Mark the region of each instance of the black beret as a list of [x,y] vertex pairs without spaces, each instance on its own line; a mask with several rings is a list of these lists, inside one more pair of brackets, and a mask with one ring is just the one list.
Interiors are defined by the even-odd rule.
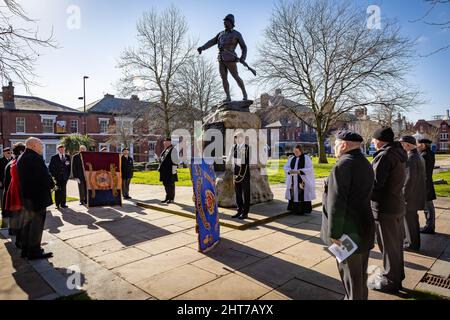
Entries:
[[163,140],[166,141],[172,141],[171,137],[167,137]]
[[9,147],[7,147],[3,149],[3,152],[6,152],[11,151],[11,148]]
[[407,135],[405,136],[404,136],[399,140],[402,142],[410,143],[411,144],[416,145],[416,140],[413,136]]
[[428,139],[424,138],[422,139],[421,139],[417,142],[427,144],[432,144],[432,141]]
[[373,137],[374,138],[381,141],[386,142],[393,142],[394,140],[394,133],[391,127],[382,127],[374,132]]
[[125,148],[122,149],[122,152],[127,151],[125,150],[129,151],[129,149],[125,147]]
[[355,132],[348,130],[341,130],[335,135],[336,139],[337,139],[345,141],[362,142],[363,142],[363,140],[362,136]]

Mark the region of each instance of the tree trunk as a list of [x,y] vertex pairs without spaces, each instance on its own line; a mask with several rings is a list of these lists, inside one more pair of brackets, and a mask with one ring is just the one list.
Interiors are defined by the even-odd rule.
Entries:
[[319,158],[318,163],[321,164],[326,164],[328,163],[325,151],[325,146],[324,142],[325,140],[325,136],[322,132],[318,131],[317,133],[318,147]]

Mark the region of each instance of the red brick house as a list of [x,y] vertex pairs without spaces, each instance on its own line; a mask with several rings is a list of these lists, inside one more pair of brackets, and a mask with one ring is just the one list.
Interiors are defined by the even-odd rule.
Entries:
[[418,120],[416,124],[414,125],[414,129],[418,134],[426,136],[431,139],[436,146],[436,151],[444,153],[450,153],[450,111],[447,109],[447,114],[440,119],[430,120]]
[[135,95],[130,99],[120,99],[108,94],[103,98],[87,106],[86,117],[84,112],[42,98],[31,96],[15,95],[12,81],[8,86],[4,86],[0,98],[0,155],[4,147],[9,147],[15,143],[25,141],[28,137],[33,136],[40,138],[44,145],[44,157],[47,163],[52,155],[56,153],[56,147],[64,136],[74,133],[85,134],[85,119],[88,135],[96,142],[93,150],[99,150],[104,147],[113,152],[120,151],[123,146],[119,139],[110,138],[116,134],[111,129],[117,127],[123,128],[122,132],[130,131],[128,136],[132,142],[128,146],[136,162],[146,162],[153,158],[155,154],[160,154],[162,146],[162,140],[158,136],[150,135],[146,132],[141,132],[139,142],[134,142],[134,120],[139,116],[139,112],[148,106],[147,102],[140,101]]

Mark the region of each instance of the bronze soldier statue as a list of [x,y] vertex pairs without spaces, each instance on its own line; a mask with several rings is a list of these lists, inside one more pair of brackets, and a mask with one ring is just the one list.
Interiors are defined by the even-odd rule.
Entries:
[[[247,93],[243,82],[238,73],[237,62],[245,63],[245,61],[247,54],[247,47],[242,36],[238,31],[234,30],[235,22],[233,14],[228,14],[224,19],[224,24],[225,30],[220,32],[212,39],[196,50],[201,54],[203,50],[206,50],[217,44],[219,51],[218,57],[220,74],[222,79],[224,90],[226,94],[226,99],[222,102],[230,102],[231,100],[229,84],[227,77],[229,71],[242,91],[243,95],[243,100],[247,100]],[[235,50],[238,44],[239,44],[242,53],[240,58],[237,57]]]

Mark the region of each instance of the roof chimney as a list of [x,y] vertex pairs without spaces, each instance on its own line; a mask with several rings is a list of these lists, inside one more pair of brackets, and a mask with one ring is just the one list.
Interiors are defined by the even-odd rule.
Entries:
[[113,98],[116,96],[107,93],[107,94],[104,95],[105,98]]
[[282,90],[278,88],[278,89],[275,90],[275,96],[278,96],[282,94]]
[[269,98],[270,100],[269,94],[265,93],[261,95],[260,100],[261,108],[267,108],[269,105]]
[[139,101],[139,99],[138,95],[132,95],[131,98],[131,100],[138,101]]
[[14,108],[14,88],[13,83],[14,82],[10,81],[8,86],[3,86],[2,89],[2,93],[3,103],[5,107],[9,107]]
[[450,111],[448,108],[446,111],[446,116],[447,120],[450,120]]

